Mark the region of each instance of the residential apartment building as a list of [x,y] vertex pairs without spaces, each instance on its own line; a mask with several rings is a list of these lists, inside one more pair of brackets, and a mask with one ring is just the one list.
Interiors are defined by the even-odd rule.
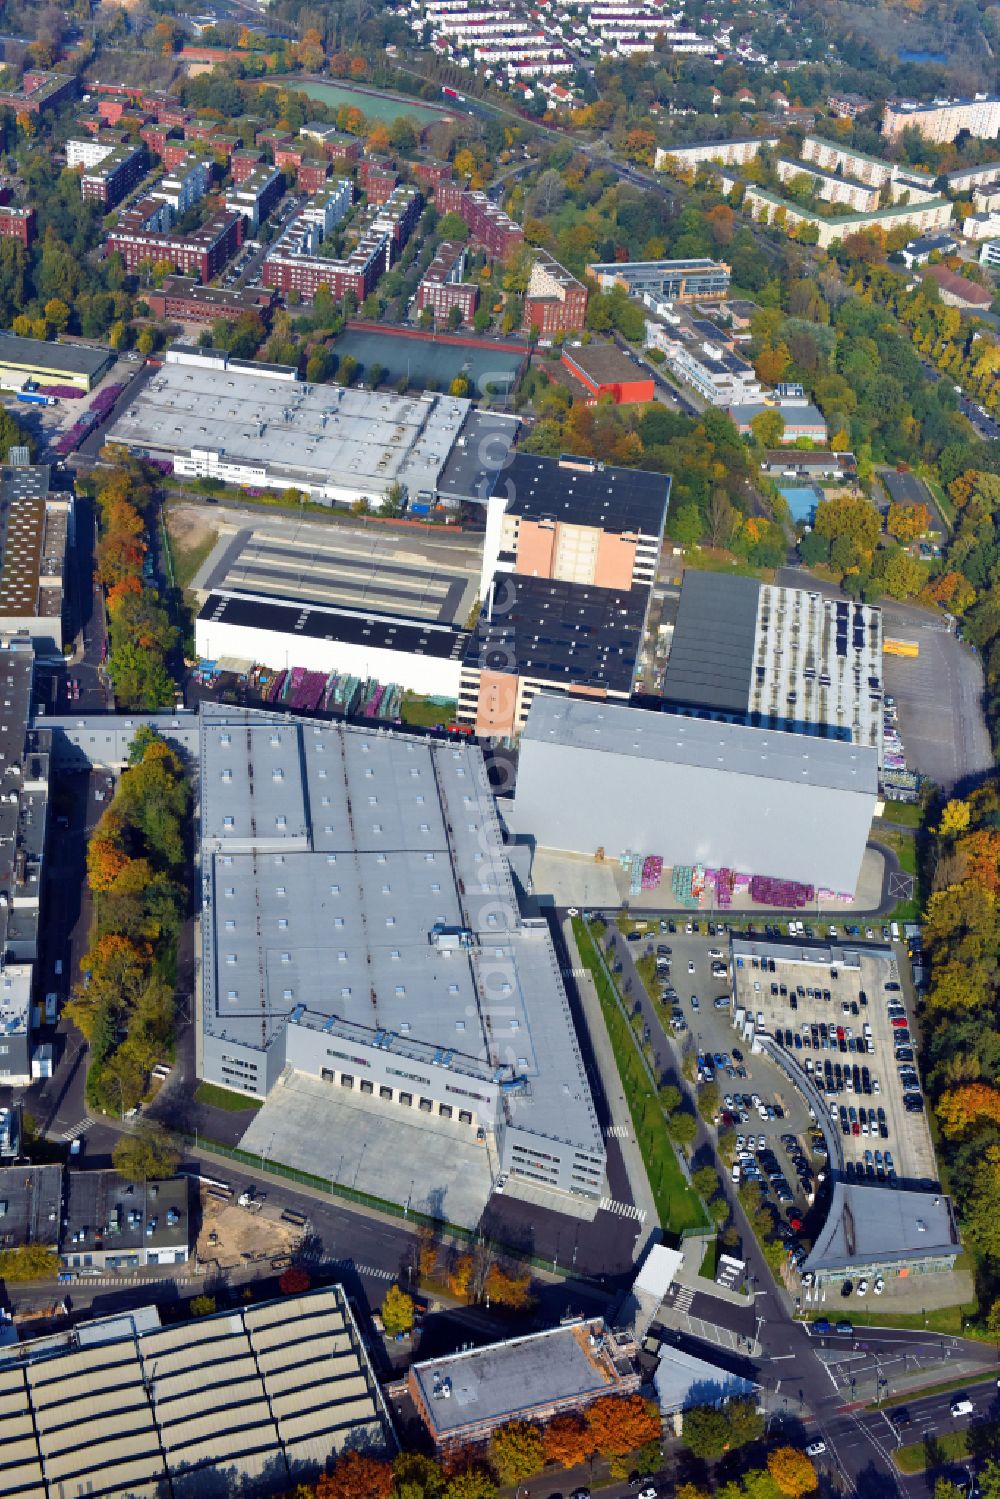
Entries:
[[321,190],[312,196],[292,222],[307,225],[313,225],[318,229],[321,241],[349,212],[353,202],[353,183],[348,178],[339,178],[325,182]]
[[780,157],[775,164],[776,173],[780,181],[787,183],[800,176],[805,176],[813,183],[816,194],[825,201],[845,206],[854,212],[868,212],[878,208],[881,194],[878,187],[857,182],[816,166]]
[[284,194],[284,179],[282,173],[276,168],[261,163],[239,184],[235,184],[225,194],[225,205],[228,212],[241,214],[251,228],[255,231],[267,217]]
[[36,235],[36,216],[34,208],[7,203],[0,205],[0,237],[17,239],[27,249],[33,242]]
[[106,248],[121,254],[127,270],[133,270],[143,261],[171,263],[176,271],[189,275],[194,274],[204,283],[214,278],[242,244],[244,236],[244,219],[239,213],[221,211],[215,214],[190,235],[182,237],[165,233],[131,229],[120,224],[107,237]]
[[182,215],[205,195],[211,182],[211,167],[206,158],[191,155],[171,174],[163,177],[150,191],[151,198],[168,203],[175,216]]
[[980,263],[995,268],[1000,268],[1000,238],[984,244],[980,252]]
[[388,267],[391,254],[391,239],[384,231],[371,231],[362,237],[346,257],[340,260],[316,255],[307,225],[299,231],[288,230],[266,256],[263,265],[263,284],[286,295],[294,289],[304,301],[312,301],[320,287],[325,286],[336,299],[351,293],[359,304],[373,290]]
[[264,153],[256,149],[241,149],[234,152],[229,163],[233,184],[238,187],[242,186],[258,167],[264,165]]
[[440,213],[455,211],[467,226],[473,239],[480,244],[494,257],[504,259],[524,241],[524,229],[489,200],[484,192],[465,189],[454,181],[441,181],[435,189],[435,205]]
[[388,200],[399,183],[399,175],[392,163],[384,158],[374,157],[366,157],[359,162],[358,181],[370,204],[380,205]]
[[707,163],[714,163],[728,166],[743,165],[757,157],[762,148],[775,149],[780,143],[780,137],[745,137],[725,140],[715,140],[656,149],[654,164],[656,171],[673,168],[688,169]]
[[558,332],[574,332],[584,330],[588,295],[586,287],[554,259],[548,251],[539,248],[531,270],[523,304],[523,329],[535,328],[543,336]]
[[891,182],[895,173],[904,170],[894,164],[847,146],[813,135],[806,135],[801,146],[802,161],[813,163],[829,172],[841,172],[857,182],[878,188],[886,186]]
[[1000,134],[1000,95],[977,94],[971,99],[937,100],[929,104],[909,101],[887,102],[883,113],[882,133],[891,140],[909,128],[915,129],[927,140],[938,143],[952,142],[964,130],[977,139],[996,139]]
[[994,161],[975,167],[961,169],[946,175],[948,190],[961,195],[978,188],[988,187],[1000,181],[1000,161]]
[[888,230],[903,224],[921,233],[945,227],[951,222],[953,206],[949,199],[941,199],[914,205],[895,205],[865,213],[856,213],[826,218],[748,183],[744,199],[744,209],[762,222],[772,222],[780,214],[785,225],[815,225],[817,232],[817,244],[824,249],[849,234],[868,229]]
[[83,168],[87,170],[94,168],[104,160],[117,148],[123,144],[121,135],[106,131],[101,131],[94,136],[69,138],[65,144],[66,163],[69,169]]
[[675,375],[713,405],[720,407],[740,406],[761,401],[764,391],[752,365],[735,351],[734,339],[709,319],[692,319],[686,316],[674,316],[670,323],[646,320],[645,347],[658,349],[664,354],[667,366]]
[[330,168],[327,160],[303,160],[297,171],[296,186],[298,191],[311,194],[321,191],[328,177]]
[[466,248],[461,242],[444,240],[439,246],[418,287],[417,296],[417,307],[419,311],[430,309],[436,322],[445,322],[455,306],[461,311],[463,323],[471,322],[478,302],[478,286],[465,282]]
[[1000,211],[1000,185],[992,184],[978,189],[973,195],[973,209],[978,213],[987,213]]
[[81,179],[81,193],[84,200],[97,201],[106,211],[118,206],[142,179],[147,165],[145,146],[118,145],[94,166],[84,169]]
[[76,97],[79,92],[78,79],[74,76],[36,70],[28,70],[23,74],[20,88],[0,91],[0,108],[10,109],[15,115],[19,113],[40,114]]

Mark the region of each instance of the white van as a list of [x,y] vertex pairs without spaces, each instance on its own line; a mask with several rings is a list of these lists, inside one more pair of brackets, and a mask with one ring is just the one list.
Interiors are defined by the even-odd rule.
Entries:
[[972,1401],[967,1398],[961,1398],[953,1401],[950,1408],[951,1415],[955,1418],[973,1414],[974,1408]]
[[895,942],[900,940],[900,929],[898,923],[894,921],[892,922],[890,927],[892,940]]

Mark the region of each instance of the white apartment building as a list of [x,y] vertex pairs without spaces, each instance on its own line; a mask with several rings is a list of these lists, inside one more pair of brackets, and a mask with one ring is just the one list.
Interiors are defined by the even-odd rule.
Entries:
[[81,139],[75,138],[68,139],[65,146],[67,167],[74,168],[81,166],[88,170],[94,168],[107,158],[120,142],[114,141],[110,143],[96,138],[89,137]]
[[927,140],[939,143],[952,142],[962,130],[979,139],[996,139],[1000,134],[1000,95],[977,94],[972,99],[939,99],[928,104],[911,101],[901,101],[886,104],[883,117],[882,132],[889,139],[895,138],[907,128],[914,128]]
[[780,181],[787,183],[800,176],[808,177],[814,184],[817,195],[825,201],[844,206],[855,212],[870,212],[878,207],[880,198],[880,188],[851,180],[807,163],[781,158],[776,163],[776,172]]
[[673,163],[684,169],[707,163],[714,163],[725,166],[743,165],[757,157],[762,148],[774,149],[779,143],[781,137],[745,137],[726,140],[703,141],[694,144],[674,146],[667,149],[657,148],[654,160],[654,168],[660,170]]
[[857,150],[808,134],[802,142],[801,155],[804,161],[811,162],[829,172],[841,171],[859,183],[880,188],[890,184],[896,171],[903,170],[890,163]]
[[659,349],[665,356],[665,362],[672,372],[714,406],[722,407],[737,406],[760,401],[764,392],[753,366],[730,349],[727,342],[698,337],[697,329],[689,326],[677,317],[670,326],[647,320],[645,326],[645,347]]
[[992,239],[1000,233],[1000,212],[984,212],[973,214],[965,218],[962,228],[962,232],[965,238],[976,241]]
[[994,186],[976,191],[973,196],[973,210],[978,213],[988,213],[1000,210],[1000,186]]
[[980,254],[980,263],[988,266],[1000,268],[1000,239],[996,239],[983,245]]
[[758,220],[766,222],[783,221],[786,227],[803,224],[816,226],[818,234],[817,243],[823,249],[850,234],[870,228],[890,229],[905,224],[920,233],[946,227],[952,220],[953,206],[949,200],[940,199],[924,204],[894,205],[866,213],[853,213],[827,218],[748,183],[744,198],[744,210]]
[[949,190],[959,194],[978,188],[987,187],[1000,181],[1000,161],[995,161],[975,167],[961,169],[947,175],[946,179]]
[[296,222],[304,226],[314,227],[318,232],[320,238],[324,237],[348,214],[353,202],[353,187],[350,179],[333,179],[319,192],[310,198],[296,218]]

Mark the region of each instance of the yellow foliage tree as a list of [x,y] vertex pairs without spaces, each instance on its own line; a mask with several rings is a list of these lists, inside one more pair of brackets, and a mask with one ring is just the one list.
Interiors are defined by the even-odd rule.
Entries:
[[798,1499],[815,1491],[818,1486],[818,1479],[815,1467],[805,1453],[791,1446],[782,1446],[769,1454],[767,1462],[768,1470],[781,1493],[791,1499]]
[[971,817],[971,810],[967,802],[959,799],[951,799],[946,805],[943,811],[938,830],[939,835],[943,837],[954,837],[968,829]]

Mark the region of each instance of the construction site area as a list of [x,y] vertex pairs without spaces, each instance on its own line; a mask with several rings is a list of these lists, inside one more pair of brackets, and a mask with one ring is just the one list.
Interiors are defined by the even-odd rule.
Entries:
[[282,1221],[281,1210],[270,1205],[264,1193],[257,1193],[245,1204],[226,1189],[202,1184],[199,1191],[200,1227],[196,1248],[198,1264],[203,1268],[221,1272],[269,1261],[274,1269],[284,1268],[303,1238],[305,1226]]

